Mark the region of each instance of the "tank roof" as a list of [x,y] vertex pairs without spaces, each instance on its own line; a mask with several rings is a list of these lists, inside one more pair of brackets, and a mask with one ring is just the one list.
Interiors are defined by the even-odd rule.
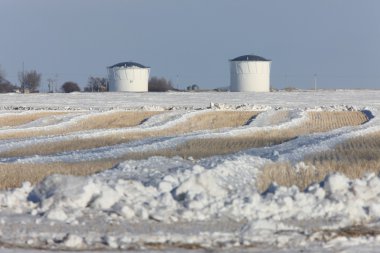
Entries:
[[231,61],[271,61],[269,60],[259,56],[253,55],[242,55],[244,56],[240,56],[230,60]]
[[124,68],[132,67],[145,68],[149,68],[141,64],[134,62],[121,62],[119,63],[118,63],[107,68],[122,67],[126,67]]

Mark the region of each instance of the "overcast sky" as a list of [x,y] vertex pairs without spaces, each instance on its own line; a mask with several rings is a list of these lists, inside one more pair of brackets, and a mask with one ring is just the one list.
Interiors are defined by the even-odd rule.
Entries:
[[182,0],[0,0],[0,64],[8,79],[13,82],[17,82],[17,73],[22,70],[23,62],[26,70],[34,69],[42,73],[44,86],[47,79],[57,77],[59,86],[66,81],[76,81],[84,88],[89,76],[106,76],[106,67],[122,61],[135,61],[151,68],[151,76],[161,76],[172,80],[176,86],[183,88],[191,84],[198,84],[202,89],[229,86],[229,69],[228,60],[244,54],[255,54],[272,60],[271,85],[277,88],[292,86],[299,88],[311,88],[314,84],[314,74],[317,74],[318,86],[322,88],[380,88],[380,0],[372,0]]

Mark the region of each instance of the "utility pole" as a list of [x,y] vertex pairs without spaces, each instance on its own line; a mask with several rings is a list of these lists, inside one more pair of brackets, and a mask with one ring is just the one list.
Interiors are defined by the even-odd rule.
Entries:
[[287,87],[288,79],[288,75],[286,73],[285,75],[285,89]]
[[58,80],[59,76],[57,72],[54,76],[54,80],[53,78],[54,82],[53,81],[54,92],[58,92],[57,88],[56,84],[57,85]]
[[24,66],[24,60],[22,63],[22,76],[21,85],[22,93],[25,93],[25,83],[24,85],[25,80],[25,76],[24,71],[25,71]]
[[58,79],[58,74],[55,74],[54,77],[49,78],[47,79],[48,83],[49,94],[50,93],[52,93],[57,92],[56,85],[56,83]]
[[53,83],[53,79],[51,78],[49,78],[47,79],[48,83],[48,93],[52,93]]

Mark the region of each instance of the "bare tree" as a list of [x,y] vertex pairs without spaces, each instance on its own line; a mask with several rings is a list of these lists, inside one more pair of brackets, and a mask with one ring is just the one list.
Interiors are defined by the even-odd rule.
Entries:
[[0,82],[0,93],[6,93],[15,92],[15,88],[17,88],[11,84],[12,83],[6,82]]
[[0,67],[0,93],[5,93],[14,92],[15,88],[15,86],[10,83],[5,77],[5,73],[4,72],[1,68],[1,65]]
[[35,70],[30,70],[32,71],[20,72],[19,71],[18,77],[23,91],[24,93],[26,89],[29,89],[30,92],[35,92],[39,91],[37,90],[40,84],[42,75]]
[[106,78],[89,76],[88,83],[84,90],[84,91],[89,92],[103,92],[108,91],[108,82]]
[[68,81],[69,82],[65,82],[61,87],[62,91],[66,93],[77,92],[75,91],[80,91],[80,88],[78,84],[74,82]]
[[1,64],[0,67],[0,83],[2,83],[5,79],[5,74],[1,67]]
[[170,80],[166,80],[165,78],[152,77],[149,81],[148,86],[148,90],[151,91],[162,92],[170,90],[174,90],[174,89]]

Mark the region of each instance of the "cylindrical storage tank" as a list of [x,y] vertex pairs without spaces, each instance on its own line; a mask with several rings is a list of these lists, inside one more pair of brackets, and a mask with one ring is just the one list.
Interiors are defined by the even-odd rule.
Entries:
[[132,92],[148,92],[148,84],[149,78],[150,68],[134,62],[123,62],[114,65],[107,68],[108,69],[109,83],[109,91],[113,91],[117,92],[121,91]]
[[231,60],[230,61],[230,91],[235,92],[270,92],[270,71],[271,61],[259,56],[253,55],[244,55]]

